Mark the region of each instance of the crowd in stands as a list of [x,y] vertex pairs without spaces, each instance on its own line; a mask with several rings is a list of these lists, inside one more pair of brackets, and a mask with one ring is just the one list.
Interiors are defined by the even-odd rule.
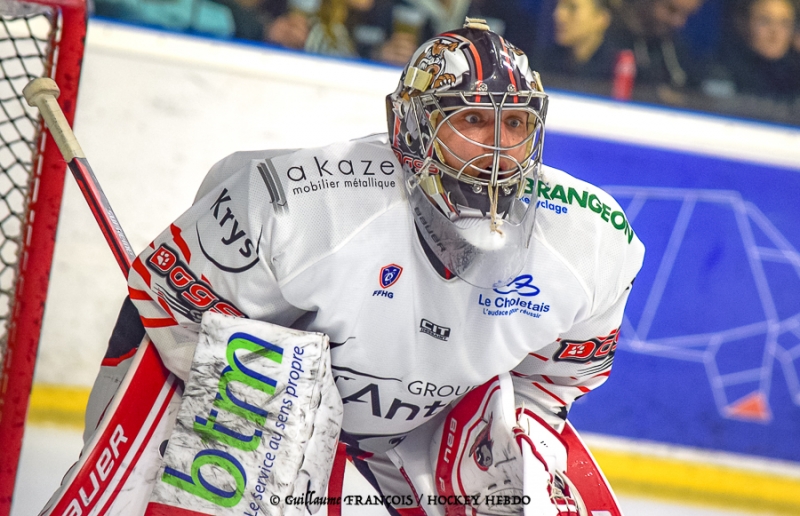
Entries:
[[[800,124],[800,0],[95,0],[96,14],[164,26],[164,14],[145,17],[142,5],[156,11],[159,5],[183,3],[189,6],[191,18],[177,29],[227,36],[340,57],[361,58],[397,65],[404,64],[421,41],[447,29],[461,26],[466,15],[486,19],[491,28],[526,51],[547,85],[625,99],[654,101],[682,107],[725,110],[734,105],[736,114]],[[229,20],[228,27],[200,22],[212,12]]]

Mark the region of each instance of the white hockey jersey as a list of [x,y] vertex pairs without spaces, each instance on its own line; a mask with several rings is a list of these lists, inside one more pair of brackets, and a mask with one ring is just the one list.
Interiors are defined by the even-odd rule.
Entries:
[[429,420],[455,399],[501,372],[514,371],[516,394],[558,428],[573,400],[603,383],[610,372],[623,311],[631,284],[641,265],[644,249],[617,203],[604,191],[547,166],[537,192],[527,194],[539,207],[527,262],[517,278],[503,289],[478,289],[454,277],[446,280],[432,265],[416,232],[405,193],[402,170],[384,136],[375,136],[315,149],[237,153],[221,161],[211,171],[195,204],[169,227],[135,261],[129,280],[129,293],[166,365],[181,378],[187,378],[203,310],[214,310],[330,335],[333,373],[344,403],[344,428],[365,450],[384,451],[409,431]]

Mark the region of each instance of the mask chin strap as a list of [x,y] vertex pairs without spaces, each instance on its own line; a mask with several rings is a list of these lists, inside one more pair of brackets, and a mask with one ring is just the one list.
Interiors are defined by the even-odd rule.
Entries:
[[501,219],[498,219],[497,215],[498,199],[499,189],[496,187],[492,187],[491,182],[487,186],[487,191],[490,201],[490,230],[503,236],[503,232],[498,228],[505,222]]

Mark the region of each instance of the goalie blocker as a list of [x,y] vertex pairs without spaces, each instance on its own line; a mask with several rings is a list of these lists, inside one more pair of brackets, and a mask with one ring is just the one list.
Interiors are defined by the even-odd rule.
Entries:
[[342,419],[342,404],[331,375],[328,342],[326,335],[291,330],[267,323],[209,313],[203,315],[200,338],[181,401],[180,382],[163,367],[153,345],[146,339],[137,351],[128,373],[94,436],[87,444],[81,457],[41,515],[159,515],[294,514],[313,513],[320,507],[284,503],[289,497],[306,499],[305,492],[325,493]]
[[465,516],[471,514],[497,515],[523,514],[527,516],[621,516],[614,494],[583,443],[568,422],[560,434],[515,399],[513,386],[509,374],[504,373],[466,394],[445,414],[441,414],[412,433],[388,454],[393,463],[400,469],[414,494],[421,514],[429,516]]

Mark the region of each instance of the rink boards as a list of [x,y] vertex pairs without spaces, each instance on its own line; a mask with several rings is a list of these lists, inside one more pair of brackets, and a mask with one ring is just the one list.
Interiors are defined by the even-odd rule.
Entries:
[[[575,403],[570,418],[579,430],[635,440],[597,457],[615,486],[687,500],[729,502],[738,507],[762,508],[759,498],[765,498],[773,509],[795,513],[800,506],[796,465],[800,460],[800,391],[797,379],[800,368],[800,209],[800,175],[797,170],[552,133],[547,140],[547,160],[611,191],[626,210],[634,230],[647,247],[646,259],[630,296],[611,378],[603,387]],[[786,470],[745,460],[743,455],[777,459],[792,467]],[[715,450],[727,459],[718,463],[690,450]],[[735,470],[760,469],[761,475],[736,475]],[[659,448],[652,443],[679,445],[683,454],[670,447]],[[784,472],[795,480],[778,478]]]
[[577,404],[571,416],[580,428],[599,433],[769,457],[800,462],[800,447],[787,446],[787,436],[800,436],[800,249],[800,172],[791,169],[550,133],[546,149],[548,162],[601,186],[613,194],[626,210],[630,223],[647,248],[646,260],[630,295],[613,373],[606,385]]

